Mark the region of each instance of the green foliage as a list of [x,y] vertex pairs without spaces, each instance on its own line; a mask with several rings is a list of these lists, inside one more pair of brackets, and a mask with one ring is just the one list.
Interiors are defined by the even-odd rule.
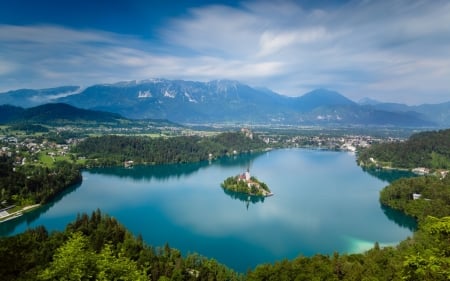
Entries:
[[35,203],[45,203],[52,199],[57,194],[69,186],[81,181],[81,174],[77,166],[66,161],[57,161],[51,168],[38,165],[15,166],[11,157],[0,157],[0,202],[6,201],[8,205],[27,205]]
[[270,190],[266,184],[260,181],[254,177],[251,176],[250,183],[245,180],[240,180],[238,175],[226,178],[221,185],[224,189],[234,192],[247,194],[255,196],[264,196],[264,191],[269,192],[270,194]]
[[123,250],[116,257],[112,249],[113,246],[106,244],[100,253],[101,254],[96,255],[96,260],[95,258],[98,273],[97,274],[96,280],[119,280],[130,281],[147,280],[147,276],[145,271],[138,268],[137,262],[132,260],[124,254]]
[[67,124],[71,122],[75,123],[80,122],[86,122],[88,121],[101,123],[106,122],[116,123],[120,119],[124,119],[123,117],[117,114],[106,112],[82,109],[63,103],[50,103],[26,109],[19,118],[19,120],[25,120],[49,124]]
[[88,138],[73,149],[73,152],[90,159],[87,163],[88,166],[105,166],[120,165],[125,161],[132,160],[136,163],[156,164],[197,162],[210,159],[210,155],[215,158],[230,154],[236,151],[237,153],[248,152],[266,147],[266,144],[258,138],[251,139],[240,133],[223,133],[216,136],[210,137],[186,136],[167,138],[156,138],[129,136],[118,136],[112,135]]
[[224,182],[220,185],[224,188],[234,192],[245,193],[249,193],[249,191],[247,183],[243,181],[240,181],[236,178],[238,177],[231,176],[233,177],[228,177],[226,180],[225,178]]
[[358,162],[363,162],[367,164],[371,164],[370,157],[381,163],[389,163],[392,167],[403,168],[427,167],[434,169],[450,169],[450,129],[446,129],[446,130],[423,132],[412,135],[406,142],[386,143],[373,145],[358,152]]
[[32,134],[40,132],[49,132],[49,129],[41,125],[33,124],[26,122],[21,122],[23,123],[18,123],[11,125],[10,129],[16,131],[25,131],[26,134]]
[[0,267],[0,275],[2,280],[34,280],[39,271],[47,265],[51,258],[55,249],[58,247],[61,236],[56,234],[52,236],[51,242],[47,231],[44,227],[36,227],[38,228],[28,230],[22,234],[6,238],[0,238],[0,264],[4,265]]
[[92,250],[87,247],[87,239],[80,233],[73,233],[66,243],[57,249],[53,257],[53,260],[50,264],[38,277],[42,280],[87,280],[91,279],[95,272],[94,264],[95,260],[94,254]]
[[38,276],[40,280],[125,280],[147,280],[145,271],[138,269],[137,263],[124,255],[123,250],[116,257],[110,244],[106,244],[97,255],[89,246],[87,237],[83,236],[80,232],[74,232],[67,242],[57,249],[49,266]]
[[417,234],[418,238],[415,247],[416,251],[407,255],[403,263],[403,280],[450,280],[450,245],[449,241],[450,237],[450,217],[445,217],[440,219],[433,217],[427,217],[422,224],[421,229]]
[[262,182],[259,182],[261,188],[268,192],[270,192],[270,190],[266,183]]
[[135,238],[121,225],[113,218],[103,215],[98,209],[89,216],[85,214],[79,215],[73,223],[69,224],[64,232],[54,232],[49,236],[44,227],[28,230],[21,234],[12,237],[0,238],[0,264],[8,264],[8,266],[0,266],[0,275],[2,280],[36,280],[36,276],[40,280],[163,280],[167,279],[172,280],[242,280],[242,276],[227,268],[213,260],[194,254],[183,257],[179,251],[171,248],[168,244],[160,248],[154,248],[144,244],[141,237]]
[[125,280],[146,280],[147,277],[145,271],[138,269],[137,263],[124,255],[122,250],[117,257],[114,253],[110,244],[106,244],[97,255],[89,246],[88,239],[79,232],[73,232],[66,243],[57,249],[49,266],[38,275],[39,280]]
[[[380,202],[392,208],[399,210],[420,220],[429,216],[443,217],[450,215],[450,176],[441,179],[441,178],[433,176],[422,176],[424,177],[408,178],[399,179],[383,189],[380,194]],[[413,197],[413,193],[421,194],[420,199],[414,200]]]

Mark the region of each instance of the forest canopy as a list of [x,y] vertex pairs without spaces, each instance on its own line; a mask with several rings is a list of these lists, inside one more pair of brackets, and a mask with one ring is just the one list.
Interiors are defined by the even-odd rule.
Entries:
[[407,178],[403,178],[395,181],[381,191],[380,196],[380,203],[401,211],[406,214],[422,220],[429,216],[441,217],[450,215],[450,175],[443,178],[435,176],[421,176],[423,177]]
[[375,144],[358,152],[358,162],[367,165],[374,165],[377,163],[383,166],[411,169],[417,167],[426,167],[432,169],[450,169],[450,129],[445,130],[421,132],[414,134],[405,142],[399,142]]
[[0,238],[0,264],[8,266],[0,266],[0,276],[3,281],[12,280],[138,280],[241,280],[241,275],[229,269],[212,259],[208,259],[197,254],[191,254],[183,257],[179,251],[172,248],[167,244],[156,248],[146,245],[140,236],[135,237],[113,218],[103,214],[98,209],[89,216],[85,214],[78,215],[76,220],[68,225],[64,231],[50,233],[43,227],[38,227],[12,237]]
[[137,163],[148,164],[182,163],[202,161],[236,153],[242,153],[260,150],[267,147],[266,143],[256,136],[250,137],[243,133],[239,132],[227,132],[211,137],[189,136],[185,136],[166,138],[153,138],[138,136],[124,136],[110,135],[98,137],[92,137],[88,138],[73,148],[73,152],[88,159],[87,164],[90,166],[108,166],[121,164],[125,161],[133,161]]

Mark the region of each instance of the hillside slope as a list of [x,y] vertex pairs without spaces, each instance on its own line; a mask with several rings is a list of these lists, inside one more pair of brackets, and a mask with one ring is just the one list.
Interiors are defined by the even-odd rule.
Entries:
[[368,165],[378,164],[378,165],[409,169],[417,167],[425,167],[435,169],[450,169],[450,129],[444,130],[423,132],[412,135],[408,140],[404,142],[386,143],[374,145],[359,152],[358,157],[358,162]]

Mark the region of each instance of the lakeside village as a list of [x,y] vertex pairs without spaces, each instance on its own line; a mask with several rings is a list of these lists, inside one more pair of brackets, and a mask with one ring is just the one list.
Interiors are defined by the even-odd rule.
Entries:
[[[13,172],[29,165],[50,165],[58,160],[65,160],[69,159],[74,160],[73,156],[69,152],[70,146],[79,142],[75,139],[67,139],[65,144],[58,144],[55,142],[44,139],[40,139],[30,138],[26,136],[0,136],[0,157],[12,159],[13,165]],[[23,207],[8,204],[8,203],[3,197],[4,187],[0,187],[0,223],[22,216],[23,213],[31,211],[40,206],[40,204],[36,204]]]
[[[45,153],[54,159],[58,156],[63,156],[68,154],[70,146],[75,145],[84,140],[86,137],[75,138],[73,137],[64,139],[64,143],[57,143],[41,137],[37,138],[32,135],[0,134],[0,157],[14,157],[17,165],[25,165],[26,162],[36,162],[38,154]],[[294,136],[279,135],[259,133],[266,144],[275,147],[295,147],[316,148],[354,152],[361,147],[363,148],[375,143],[394,142],[398,142],[403,140],[396,138],[377,138],[369,136],[360,135],[330,136],[325,135],[313,136],[304,136],[300,135]],[[194,136],[192,135],[207,136],[211,135],[203,132],[187,131],[189,132],[174,133],[169,136]],[[248,137],[252,136],[251,130],[241,128],[241,132],[245,133]],[[64,131],[64,130],[58,127],[58,131]],[[103,132],[107,134],[113,132]]]
[[[22,166],[39,162],[44,161],[54,162],[58,160],[84,160],[82,156],[77,157],[70,153],[70,147],[83,141],[86,137],[64,139],[63,143],[57,143],[54,141],[50,141],[45,138],[26,135],[5,134],[0,136],[0,157],[14,158],[15,166]],[[346,151],[354,153],[360,148],[365,148],[379,143],[403,142],[405,139],[389,137],[383,138],[362,135],[348,135],[338,136],[318,135],[310,136],[298,135],[292,136],[260,133],[261,137],[266,144],[274,148],[281,148],[298,147],[342,151]],[[418,167],[411,170],[416,174],[423,175],[430,174],[430,170],[423,167]],[[390,167],[386,167],[371,157],[371,165],[386,169],[390,169]],[[191,131],[191,133],[185,133],[178,134],[185,136],[191,135],[208,136],[202,132],[196,132]],[[252,139],[252,132],[246,128],[240,130]],[[129,168],[133,166],[134,162],[130,160],[124,162],[124,166]],[[441,171],[441,177],[446,175],[449,171]]]
[[230,177],[224,180],[224,181],[221,185],[222,188],[238,193],[246,194],[252,196],[268,197],[274,195],[269,188],[265,183],[260,181],[256,178],[250,175],[249,168],[245,173]]

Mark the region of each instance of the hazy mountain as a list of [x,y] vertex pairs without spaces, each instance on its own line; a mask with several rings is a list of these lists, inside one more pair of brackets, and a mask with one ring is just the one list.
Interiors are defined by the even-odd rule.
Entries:
[[324,89],[318,89],[307,93],[302,96],[295,99],[295,108],[303,112],[308,112],[319,107],[346,107],[357,106],[354,102],[342,95],[337,92]]
[[361,99],[358,102],[358,104],[363,105],[375,105],[381,103],[380,101],[366,97]]
[[364,105],[356,103],[337,92],[324,89],[315,90],[299,97],[289,97],[278,94],[268,89],[254,88],[236,81],[222,80],[203,82],[157,79],[137,81],[109,84],[95,85],[81,90],[77,87],[64,87],[42,90],[21,90],[0,94],[0,103],[16,104],[21,102],[13,100],[26,99],[28,103],[41,99],[67,103],[80,108],[113,112],[128,118],[141,119],[147,118],[158,119],[166,119],[181,123],[241,122],[304,125],[371,125],[414,126],[445,126],[450,125],[449,115],[450,104],[438,105],[442,116],[438,118],[432,114],[434,105],[413,108],[402,105],[392,105],[380,103]]
[[404,104],[394,103],[380,103],[373,105],[373,108],[383,111],[397,112],[413,114],[420,114],[422,118],[427,120],[431,120],[435,123],[443,127],[447,127],[450,126],[450,101],[445,103],[435,104],[426,104],[415,106],[409,106]]
[[62,87],[43,89],[33,90],[35,89],[22,89],[11,91],[4,93],[0,93],[0,104],[7,104],[20,107],[31,107],[48,103],[56,101],[57,99],[68,95],[75,94],[79,92],[81,88],[77,86],[62,86]]
[[260,91],[243,84],[233,81],[214,81],[205,83],[188,81],[159,79],[154,80],[106,85],[96,85],[88,88],[78,95],[67,96],[58,100],[83,108],[88,108],[115,112],[130,118],[163,118],[180,122],[201,122],[235,120],[249,121],[254,120],[266,120],[271,117],[273,109],[280,107],[280,103],[287,98],[267,91]]
[[413,107],[412,110],[420,113],[428,119],[433,121],[438,124],[445,127],[450,127],[450,102],[445,102],[447,103],[433,104],[426,104],[418,106]]
[[378,110],[391,111],[402,112],[413,111],[411,107],[405,104],[395,103],[386,103],[378,102],[380,103],[373,104],[372,107],[378,109]]

